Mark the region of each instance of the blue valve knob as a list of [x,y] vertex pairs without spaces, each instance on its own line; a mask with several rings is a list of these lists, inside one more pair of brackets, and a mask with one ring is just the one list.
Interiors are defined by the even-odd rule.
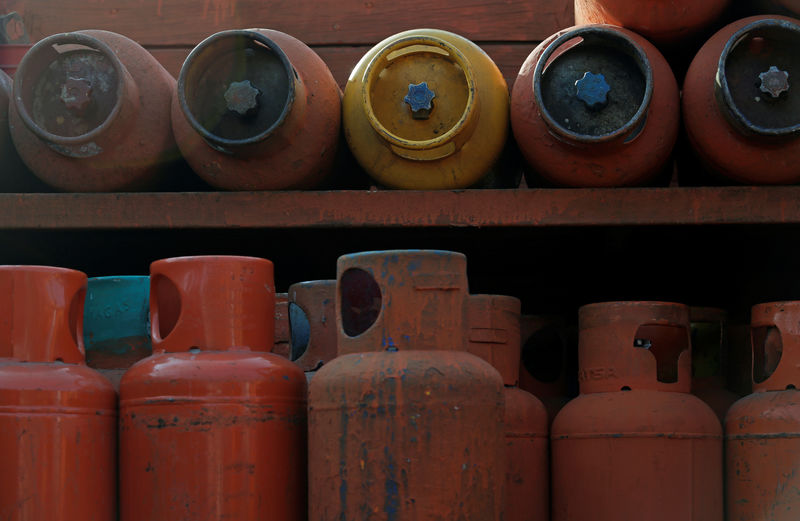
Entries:
[[426,81],[419,84],[409,84],[408,93],[404,98],[404,102],[410,105],[413,119],[427,119],[430,115],[432,108],[432,101],[435,97],[435,93],[428,87]]
[[607,95],[610,90],[610,88],[602,74],[594,74],[587,71],[582,78],[575,82],[576,90],[576,94],[579,99],[584,102],[589,109],[597,109],[602,108],[606,105],[608,100]]

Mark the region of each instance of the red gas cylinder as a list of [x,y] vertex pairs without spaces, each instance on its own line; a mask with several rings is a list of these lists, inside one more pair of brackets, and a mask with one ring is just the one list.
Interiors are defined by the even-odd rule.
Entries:
[[264,319],[274,315],[273,264],[265,259],[220,256],[175,258],[157,261],[151,265],[151,326],[154,355],[135,364],[123,377],[120,387],[120,521],[179,519],[187,521],[234,519],[277,519],[291,521],[306,519],[306,382],[301,370],[292,362],[272,353],[274,321]]
[[683,114],[688,139],[703,163],[714,172],[739,182],[751,184],[790,184],[800,182],[800,170],[796,167],[800,161],[800,94],[790,88],[790,82],[800,74],[800,62],[796,50],[800,42],[800,22],[790,18],[772,16],[744,18],[723,28],[707,41],[695,57],[687,73],[682,94]]
[[504,519],[508,521],[549,521],[549,491],[548,414],[542,402],[531,394],[516,387],[520,371],[520,300],[514,297],[497,295],[472,295],[469,301],[467,351],[481,357],[497,369],[504,381],[505,399],[504,423],[505,427],[507,465]]
[[291,359],[303,369],[308,379],[322,366],[337,356],[337,338],[335,306],[336,280],[318,280],[298,283],[289,286],[289,322],[291,334]]
[[0,271],[0,423],[0,518],[6,521],[35,521],[48,519],[114,521],[116,517],[116,500],[117,396],[110,382],[84,364],[82,318],[87,279],[84,273],[60,268],[25,266],[1,266]]
[[28,167],[46,183],[61,190],[87,192],[122,191],[152,187],[178,156],[169,121],[169,104],[175,81],[153,56],[135,42],[123,36],[106,31],[89,30],[54,35],[41,40],[26,53],[14,77],[14,101],[11,105],[11,132],[16,147]]
[[276,293],[275,298],[275,318],[274,341],[272,353],[277,354],[285,358],[290,358],[291,345],[289,315],[289,304],[288,293]]
[[633,32],[609,25],[593,25],[562,30],[541,43],[523,63],[512,90],[511,121],[514,135],[524,157],[534,171],[555,184],[579,187],[629,186],[648,182],[661,173],[669,158],[677,138],[679,117],[679,101],[677,83],[667,62],[654,46]]
[[723,309],[704,307],[690,307],[689,311],[691,328],[692,362],[692,393],[709,405],[723,423],[728,409],[739,399],[738,395],[728,389],[726,378],[727,374],[729,346],[727,313]]
[[37,179],[25,166],[15,149],[10,135],[8,111],[10,102],[13,98],[12,93],[12,80],[0,69],[0,192],[28,192],[49,191],[46,186]]
[[753,394],[741,399],[730,408],[725,421],[726,477],[726,506],[729,519],[739,521],[796,521],[800,507],[800,477],[796,474],[800,455],[800,382],[800,301],[759,304],[752,308]]
[[723,521],[722,459],[722,433],[720,424],[712,409],[690,393],[691,369],[688,308],[680,304],[653,302],[612,302],[583,306],[579,311],[579,352],[580,396],[566,405],[559,413],[551,427],[552,457],[553,521],[578,520]]
[[463,350],[467,284],[465,256],[445,251],[403,250],[346,255],[338,259],[336,304],[339,356],[322,367],[311,381],[309,392],[309,520],[322,521],[366,518],[425,521],[462,519],[492,521],[503,519],[505,462],[503,385],[500,375],[489,364]]
[[722,15],[730,0],[638,0],[634,2],[627,0],[574,0],[575,20],[578,25],[600,23],[621,26],[636,32],[657,45],[666,45],[673,46],[681,44],[715,22]]
[[521,353],[519,376],[519,388],[536,396],[544,404],[548,415],[549,425],[564,405],[569,401],[567,385],[568,359],[567,353],[570,348],[575,349],[575,343],[570,341],[566,322],[562,316],[546,315],[522,315],[520,319]]
[[196,173],[212,186],[229,190],[270,190],[308,188],[318,185],[330,174],[338,144],[341,116],[341,92],[330,71],[320,57],[302,42],[284,33],[269,29],[226,30],[208,37],[192,51],[182,66],[172,104],[172,121],[175,137],[183,154]]

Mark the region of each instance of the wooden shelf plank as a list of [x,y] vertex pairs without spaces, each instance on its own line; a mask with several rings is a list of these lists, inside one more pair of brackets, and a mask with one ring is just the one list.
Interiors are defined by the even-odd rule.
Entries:
[[705,187],[693,188],[462,190],[458,191],[356,191],[141,193],[102,194],[0,194],[0,229],[20,230],[231,229],[365,228],[432,227],[548,227],[761,224],[800,223],[800,187]]

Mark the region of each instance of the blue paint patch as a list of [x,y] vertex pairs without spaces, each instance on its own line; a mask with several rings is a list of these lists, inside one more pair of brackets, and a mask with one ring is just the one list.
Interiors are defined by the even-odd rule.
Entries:
[[385,488],[384,510],[387,515],[387,521],[396,521],[398,518],[400,502],[399,497],[399,486],[396,480],[396,466],[394,462],[388,446],[384,447],[384,455],[386,459],[386,465],[385,469],[386,473]]
[[418,260],[413,260],[409,262],[407,268],[408,272],[412,273],[417,270],[421,267],[421,260],[416,259]]

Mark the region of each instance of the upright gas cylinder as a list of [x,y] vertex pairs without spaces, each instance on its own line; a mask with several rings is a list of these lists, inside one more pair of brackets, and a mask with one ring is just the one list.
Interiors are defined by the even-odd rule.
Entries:
[[723,521],[722,457],[722,430],[718,419],[708,405],[689,393],[691,382],[691,362],[688,308],[680,304],[655,302],[610,302],[583,306],[579,311],[579,340],[580,396],[566,405],[559,413],[551,427],[553,521],[592,520]]
[[87,279],[84,273],[66,269],[32,266],[0,266],[0,517],[5,521],[35,521],[48,519],[116,521],[116,502],[117,396],[110,383],[103,376],[85,366],[82,335],[83,309]]
[[447,251],[405,250],[361,253],[339,257],[337,269],[336,315],[339,357],[325,364],[311,380],[309,392],[309,518],[318,521],[375,518],[392,520],[411,519],[421,521],[468,519],[494,521],[502,519],[505,476],[503,383],[500,375],[488,363],[464,351],[467,284],[465,256]]
[[726,475],[727,518],[738,521],[795,521],[800,507],[800,478],[797,474],[797,467],[800,460],[800,371],[800,301],[758,304],[752,308],[753,394],[741,399],[729,409],[725,423]]
[[467,316],[468,324],[467,351],[481,357],[497,369],[503,379],[505,396],[505,410],[504,419],[506,442],[506,498],[504,516],[505,521],[550,521],[550,492],[549,481],[548,414],[542,402],[531,394],[517,387],[520,370],[520,318],[521,304],[518,298],[499,295],[471,295]]
[[541,43],[526,59],[514,84],[511,101],[511,121],[514,134],[523,155],[534,171],[555,184],[580,187],[602,187],[638,185],[654,179],[665,168],[677,138],[679,123],[679,100],[677,84],[671,69],[659,51],[644,38],[628,30],[607,25],[592,25],[562,30]]
[[800,94],[790,85],[800,74],[800,60],[796,51],[800,41],[800,21],[786,17],[763,16],[742,19],[723,28],[704,44],[692,62],[685,79],[682,98],[683,114],[688,139],[698,156],[710,170],[736,181],[749,184],[790,184],[800,182],[800,170],[796,167],[800,159]]
[[724,422],[727,411],[740,397],[728,389],[727,382],[728,355],[729,351],[727,312],[719,308],[701,307],[690,307],[689,311],[691,328],[692,366],[692,393],[710,406],[718,416],[720,422]]
[[569,401],[567,378],[569,362],[567,357],[569,348],[576,349],[575,343],[570,341],[566,322],[562,316],[550,315],[522,315],[520,319],[521,353],[519,368],[519,388],[536,396],[545,406],[548,416],[548,426],[552,423],[559,410]]
[[274,340],[272,352],[286,358],[290,358],[291,344],[291,340],[288,293],[276,293],[275,298],[275,311],[274,315],[275,319]]
[[152,354],[149,315],[149,291],[150,281],[148,276],[110,276],[89,278],[84,311],[83,335],[87,364],[96,369],[109,379],[117,390],[123,374],[131,365]]
[[435,29],[417,29],[396,34],[377,44],[356,65],[345,88],[343,103],[343,123],[348,144],[358,162],[380,184],[393,188],[416,189],[441,189],[466,188],[479,182],[499,159],[508,135],[508,89],[502,74],[488,55],[472,42],[456,34]]
[[120,388],[120,521],[179,519],[188,521],[232,519],[277,519],[291,521],[306,520],[306,381],[301,370],[291,362],[270,352],[273,342],[274,287],[272,263],[262,258],[217,256],[176,258],[157,261],[151,265],[151,325],[154,355],[137,363],[123,377]]
[[337,335],[335,306],[336,280],[317,280],[293,284],[289,288],[289,322],[291,335],[291,359],[306,372],[306,376],[310,379],[317,370],[337,356]]
[[269,29],[249,29],[219,32],[207,38],[192,51],[182,66],[172,104],[172,123],[178,145],[195,172],[212,186],[230,190],[268,190],[310,188],[320,184],[331,172],[340,134],[341,108],[341,92],[329,69],[318,55],[302,42],[287,34]]
[[14,100],[11,106],[11,132],[16,147],[28,167],[47,184],[64,191],[99,192],[139,189],[153,187],[178,155],[169,120],[169,104],[175,81],[153,56],[135,42],[121,35],[106,31],[88,30],[53,35],[40,41],[27,52],[14,77]]

